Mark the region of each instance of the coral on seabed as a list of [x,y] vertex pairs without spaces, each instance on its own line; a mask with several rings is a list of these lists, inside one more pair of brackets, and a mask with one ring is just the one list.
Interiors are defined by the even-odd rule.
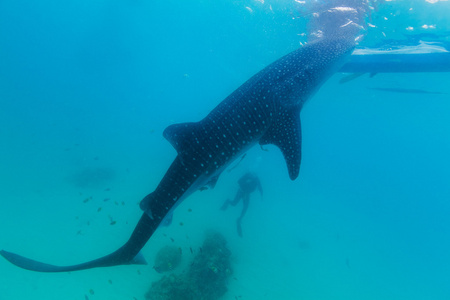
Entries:
[[174,246],[166,246],[161,248],[156,255],[155,259],[154,268],[159,274],[164,272],[171,271],[179,265],[181,261],[182,253],[181,248]]
[[232,273],[230,260],[231,252],[226,246],[226,240],[220,233],[214,232],[208,232],[202,246],[197,253],[189,267],[180,274],[171,274],[167,276],[163,276],[159,281],[153,282],[151,287],[144,297],[149,300],[216,300],[223,296],[227,291],[227,285],[228,279]]

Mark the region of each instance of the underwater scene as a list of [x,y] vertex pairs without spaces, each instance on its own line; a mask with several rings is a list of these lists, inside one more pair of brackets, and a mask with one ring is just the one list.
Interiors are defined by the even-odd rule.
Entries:
[[0,300],[120,300],[393,299],[450,299],[450,0],[299,0],[33,1],[0,1]]

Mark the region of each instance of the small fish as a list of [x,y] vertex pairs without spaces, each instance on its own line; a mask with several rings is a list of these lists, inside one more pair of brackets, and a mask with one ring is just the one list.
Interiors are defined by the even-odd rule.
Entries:
[[110,225],[115,225],[117,222],[114,220],[110,222]]
[[190,249],[191,254],[193,254],[193,250],[191,246]]
[[121,203],[124,207],[125,203],[123,200]]
[[110,198],[106,198],[102,201],[106,202],[110,200]]
[[192,209],[190,208],[189,207],[188,212],[192,212]]
[[182,226],[185,224],[182,222],[179,223],[181,227]]
[[85,295],[85,300],[89,300],[89,298],[85,293],[84,297]]
[[102,208],[103,207],[99,207],[97,210],[97,212],[101,212]]
[[200,253],[202,253],[202,247],[198,248],[200,249]]
[[83,230],[78,230],[76,234],[77,235],[81,235],[82,231]]
[[93,289],[90,289],[89,292],[91,295],[94,295],[95,293]]
[[92,198],[93,197],[88,197],[84,199],[83,202],[84,203],[85,203],[89,202]]
[[116,205],[118,205],[120,204],[116,201],[114,201],[115,206]]
[[173,243],[174,241],[174,240],[171,236],[170,239]]
[[110,278],[108,281],[109,284],[112,284],[112,280]]
[[138,268],[137,273],[139,275],[141,275],[141,272]]
[[111,189],[110,188],[106,188],[106,189],[103,190],[105,191],[110,191]]

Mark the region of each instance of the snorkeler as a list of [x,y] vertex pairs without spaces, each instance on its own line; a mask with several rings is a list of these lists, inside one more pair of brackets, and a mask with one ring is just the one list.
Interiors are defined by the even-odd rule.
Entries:
[[251,193],[258,189],[262,198],[263,194],[263,191],[258,177],[254,173],[248,172],[242,176],[238,181],[239,189],[233,201],[231,201],[228,198],[222,206],[220,210],[226,210],[228,207],[228,205],[236,206],[242,198],[243,202],[243,208],[241,214],[237,220],[237,231],[239,236],[242,237],[241,221],[245,214],[248,208]]

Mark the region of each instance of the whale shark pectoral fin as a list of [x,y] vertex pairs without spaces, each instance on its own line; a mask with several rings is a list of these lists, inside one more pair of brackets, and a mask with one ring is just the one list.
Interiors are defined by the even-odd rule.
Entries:
[[208,182],[203,186],[202,185],[199,189],[199,191],[204,191],[210,189],[214,189],[215,186],[221,173],[218,174],[209,178]]
[[215,186],[217,182],[220,175],[221,174],[217,174],[217,175],[212,176],[209,181],[208,181],[206,185],[208,188],[213,189]]
[[169,126],[164,130],[163,135],[172,145],[180,156],[183,159],[183,150],[190,146],[195,145],[195,141],[196,137],[195,134],[198,129],[198,122],[188,122],[186,123],[174,124]]
[[299,108],[291,111],[286,111],[283,115],[282,113],[276,123],[275,121],[260,140],[260,145],[272,144],[277,146],[281,151],[285,159],[288,169],[290,179],[294,180],[298,177],[301,159],[301,126]]

